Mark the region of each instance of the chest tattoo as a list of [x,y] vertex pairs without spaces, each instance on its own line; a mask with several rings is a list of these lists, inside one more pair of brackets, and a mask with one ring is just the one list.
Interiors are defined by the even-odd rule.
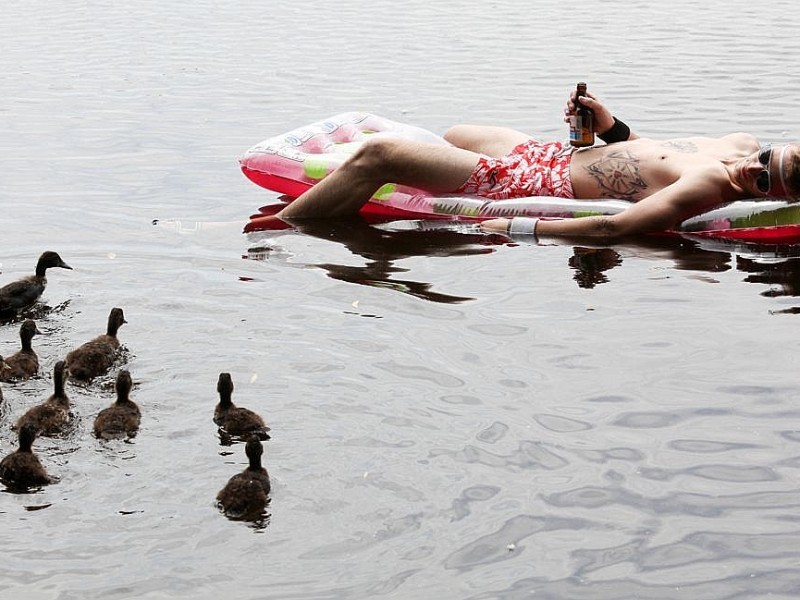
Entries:
[[690,141],[684,140],[669,140],[671,141],[664,142],[662,146],[666,147],[678,152],[685,153],[698,153],[698,148],[696,144]]
[[641,177],[639,166],[639,160],[627,151],[623,150],[609,152],[602,158],[590,164],[585,167],[589,174],[593,177],[601,192],[602,197],[623,199],[631,201],[640,197],[640,193],[647,188],[647,184]]

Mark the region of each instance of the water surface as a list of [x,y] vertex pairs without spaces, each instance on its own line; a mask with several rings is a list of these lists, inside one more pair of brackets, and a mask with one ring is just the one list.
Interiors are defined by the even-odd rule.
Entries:
[[[52,367],[70,348],[103,331],[110,307],[123,306],[129,323],[120,330],[143,418],[141,433],[130,443],[101,443],[91,436],[91,420],[112,398],[111,377],[88,386],[68,385],[79,425],[66,439],[38,439],[34,448],[59,483],[32,494],[0,493],[3,598],[216,598],[233,590],[240,598],[793,598],[798,589],[800,425],[797,373],[798,252],[794,248],[749,247],[656,237],[610,247],[489,243],[485,238],[449,232],[379,231],[356,223],[333,223],[295,232],[241,234],[248,215],[277,198],[247,181],[238,170],[237,156],[266,137],[339,112],[365,110],[441,132],[458,122],[504,125],[553,138],[567,135],[560,115],[567,92],[582,79],[642,136],[721,135],[741,129],[773,142],[800,139],[796,115],[800,21],[789,1],[536,3],[304,2],[85,3],[36,1],[0,7],[0,224],[0,283],[30,272],[41,251],[54,248],[75,270],[50,272],[41,336],[33,338],[44,368],[40,378],[3,387],[7,405],[0,429],[2,454],[16,446],[11,422],[50,393]],[[264,457],[274,485],[269,514],[261,524],[231,522],[214,508],[215,493],[246,464],[242,445],[222,446],[211,419],[220,371],[234,375],[234,400],[263,414],[274,430]],[[18,325],[0,326],[0,355],[16,350]],[[181,229],[152,226],[153,219],[180,221]]]

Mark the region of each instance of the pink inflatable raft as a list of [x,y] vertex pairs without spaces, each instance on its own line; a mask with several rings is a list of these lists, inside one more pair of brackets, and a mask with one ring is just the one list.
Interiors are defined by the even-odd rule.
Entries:
[[[370,136],[396,136],[423,142],[448,144],[443,138],[429,131],[366,113],[351,112],[338,115],[266,140],[249,149],[240,160],[242,170],[247,177],[258,185],[283,195],[282,201],[291,201],[336,169]],[[424,220],[452,220],[476,222],[497,217],[530,216],[545,218],[578,218],[590,215],[619,213],[631,205],[625,200],[573,200],[549,197],[538,197],[493,201],[475,196],[434,195],[419,189],[387,183],[361,209],[362,216],[370,222],[417,219]],[[781,199],[760,199],[733,202],[686,220],[675,233],[681,233],[765,244],[800,244],[800,205]],[[253,231],[284,227],[271,216],[280,209],[281,205],[263,207],[260,213],[252,216],[244,231]]]

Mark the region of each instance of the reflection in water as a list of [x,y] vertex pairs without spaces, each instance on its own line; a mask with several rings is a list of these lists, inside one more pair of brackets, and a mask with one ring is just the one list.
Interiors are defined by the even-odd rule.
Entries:
[[65,312],[70,303],[69,299],[57,305],[52,307],[42,302],[38,302],[31,306],[10,317],[0,318],[0,325],[7,325],[13,323],[21,323],[28,318],[37,321],[44,321],[52,315],[57,315]]
[[[732,247],[720,250],[718,242],[710,247],[704,247],[703,240],[688,240],[682,237],[672,236],[641,236],[610,247],[601,245],[593,246],[584,240],[582,245],[573,247],[573,255],[567,263],[576,271],[573,277],[580,288],[590,289],[600,284],[609,282],[608,272],[621,265],[625,257],[641,259],[670,260],[674,263],[674,268],[683,271],[696,271],[706,273],[720,273],[730,269]],[[549,244],[565,245],[572,242],[548,239]]]
[[[428,222],[396,222],[376,227],[358,218],[310,220],[296,224],[297,231],[319,238],[340,243],[356,255],[363,257],[368,262],[362,266],[322,263],[314,265],[326,270],[331,278],[357,284],[391,289],[433,302],[454,303],[469,301],[473,298],[432,291],[433,283],[394,277],[409,270],[396,266],[395,261],[414,256],[434,256],[445,257],[475,255],[491,253],[494,247],[509,243],[506,236],[482,233],[475,225],[448,221]],[[590,289],[610,281],[608,273],[622,264],[625,257],[673,261],[675,269],[710,274],[728,271],[733,267],[748,274],[744,282],[771,286],[762,296],[800,296],[800,246],[780,246],[758,245],[692,236],[642,236],[613,246],[601,245],[594,246],[586,240],[548,239],[548,245],[573,245],[573,254],[568,260],[568,266],[574,270],[573,279],[580,288]],[[276,232],[249,233],[250,240],[258,243],[248,250],[247,259],[265,260],[288,255],[269,244],[269,237]],[[775,312],[790,313],[800,312],[798,307]]]
[[271,521],[271,513],[266,509],[258,513],[241,516],[232,516],[223,512],[223,515],[231,521],[240,522],[257,532],[265,532],[270,525]]
[[[734,263],[736,270],[748,274],[743,280],[744,282],[770,286],[768,290],[761,292],[762,296],[773,297],[785,296],[794,297],[800,296],[800,246],[792,245],[760,245],[725,242],[698,239],[692,256],[700,257],[715,256],[719,258],[719,271],[730,268],[730,262]],[[800,306],[773,311],[773,313],[794,314],[800,312]],[[713,265],[706,263],[699,265],[695,263],[690,267],[700,270],[711,271]]]
[[595,248],[575,247],[573,256],[569,259],[568,263],[575,271],[573,278],[580,288],[593,289],[597,284],[606,283],[609,279],[602,273],[621,264],[622,260],[617,252],[609,248]]
[[[786,256],[788,249],[783,249],[780,254],[776,253],[775,257],[757,257],[744,255],[736,257],[736,265],[738,270],[750,274],[743,280],[749,283],[755,283],[769,286],[768,290],[761,293],[765,296],[772,297],[788,296],[796,297],[800,291],[800,256]],[[792,307],[774,312],[779,313],[787,313],[794,314],[800,312],[800,307]],[[794,246],[789,250],[797,250]]]
[[[574,279],[579,287],[590,289],[599,284],[609,282],[608,272],[622,264],[624,257],[649,258],[673,261],[675,269],[709,274],[729,271],[734,265],[737,270],[749,274],[742,280],[746,282],[770,286],[762,295],[771,297],[800,295],[800,246],[747,244],[694,237],[645,236],[613,247],[598,247],[575,246],[567,264],[575,270]],[[774,311],[774,313],[800,313],[800,306]]]
[[[407,229],[391,229],[372,226],[358,218],[344,219],[311,220],[297,224],[296,229],[305,234],[324,239],[341,243],[352,252],[366,259],[367,263],[361,266],[322,263],[314,265],[326,270],[331,278],[357,284],[391,289],[433,302],[446,303],[458,303],[473,300],[469,297],[457,296],[433,291],[431,283],[393,277],[408,270],[394,265],[397,260],[414,256],[464,256],[490,253],[495,244],[505,241],[504,237],[486,235],[474,228],[463,228],[425,226],[421,223]],[[262,242],[247,253],[249,257],[260,261],[273,255],[258,234],[251,234]]]

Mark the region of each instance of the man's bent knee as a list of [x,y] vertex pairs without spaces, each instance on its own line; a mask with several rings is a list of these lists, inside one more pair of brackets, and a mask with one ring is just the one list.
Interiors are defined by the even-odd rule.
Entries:
[[356,151],[346,163],[349,168],[357,170],[366,174],[373,174],[386,171],[392,164],[398,145],[403,143],[402,140],[387,138],[373,138],[365,141]]
[[340,169],[346,172],[351,181],[369,183],[378,186],[388,182],[416,187],[437,193],[451,192],[460,186],[475,168],[479,158],[477,154],[447,145],[422,143],[394,137],[382,137],[377,135],[364,143]]
[[448,142],[456,147],[465,148],[468,141],[473,140],[473,127],[468,125],[459,124],[449,128],[442,137]]
[[426,161],[426,151],[430,146],[401,138],[376,136],[364,142],[354,154],[346,163],[351,171],[362,177],[385,183],[397,179],[401,183],[400,179],[406,179],[408,173],[420,160]]
[[512,151],[516,146],[530,139],[528,135],[518,131],[504,127],[461,124],[450,128],[444,135],[445,140],[455,146],[469,151],[494,157],[504,156]]

